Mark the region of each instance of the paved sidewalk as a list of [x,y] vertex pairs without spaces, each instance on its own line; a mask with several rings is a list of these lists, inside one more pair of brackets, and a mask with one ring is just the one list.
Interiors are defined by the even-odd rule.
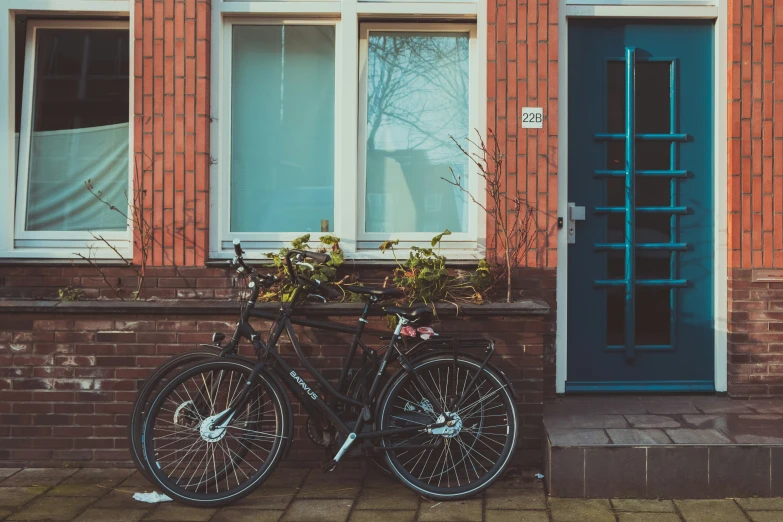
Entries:
[[122,469],[0,469],[0,521],[41,521],[45,520],[115,522],[159,521],[196,522],[310,522],[405,522],[410,521],[433,522],[774,522],[783,522],[783,498],[762,499],[692,500],[675,501],[546,499],[541,481],[534,479],[535,470],[514,471],[490,489],[483,497],[464,501],[438,503],[423,499],[376,471],[348,468],[325,474],[319,470],[279,468],[269,481],[247,498],[221,510],[191,508],[172,502],[151,505],[132,500],[133,492],[153,491],[148,482],[135,471]]

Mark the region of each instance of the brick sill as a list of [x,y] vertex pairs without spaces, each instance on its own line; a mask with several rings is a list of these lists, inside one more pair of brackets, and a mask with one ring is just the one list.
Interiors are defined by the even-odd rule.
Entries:
[[[180,300],[128,301],[106,300],[67,302],[51,300],[22,300],[0,299],[0,315],[7,313],[101,314],[117,314],[121,313],[140,314],[228,314],[238,312],[239,305],[237,301],[197,300],[186,299]],[[467,304],[457,306],[446,303],[435,304],[438,316],[541,316],[549,314],[551,308],[545,301],[535,298],[529,298],[510,303],[489,303],[481,305]],[[327,303],[323,304],[308,304],[297,309],[297,315],[354,316],[360,314],[363,304],[359,303]],[[280,306],[276,303],[258,303],[256,309],[274,311]],[[383,315],[381,308],[376,308],[374,315]]]

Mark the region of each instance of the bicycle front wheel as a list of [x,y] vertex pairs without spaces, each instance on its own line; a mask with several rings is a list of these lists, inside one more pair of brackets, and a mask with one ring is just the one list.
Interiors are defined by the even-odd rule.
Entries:
[[198,364],[177,375],[154,399],[145,424],[145,456],[154,481],[171,497],[190,505],[207,507],[224,505],[246,496],[267,479],[282,456],[288,437],[288,398],[272,377],[264,372],[257,376],[245,405],[235,410],[234,415],[219,425],[215,424],[214,419],[227,409],[237,406],[240,392],[251,376],[253,365],[241,360],[224,358]]
[[[414,363],[415,370],[450,417],[452,424],[446,428],[435,428],[429,432],[407,433],[382,439],[382,445],[393,450],[385,450],[387,463],[397,477],[410,488],[430,498],[440,500],[455,500],[470,497],[486,489],[504,472],[511,460],[517,440],[517,412],[512,391],[498,372],[488,365],[482,369],[480,363],[468,357],[444,355],[430,357]],[[424,426],[443,422],[444,418],[438,414],[412,372],[401,371],[391,381],[380,403],[379,424],[383,430],[403,427]]]
[[144,458],[143,433],[144,421],[151,405],[150,399],[156,391],[160,391],[167,383],[171,376],[196,363],[218,357],[220,353],[220,349],[203,347],[173,357],[157,368],[144,383],[140,389],[135,399],[131,410],[129,426],[129,448],[132,459],[137,469],[143,473],[147,478],[151,480],[149,471]]

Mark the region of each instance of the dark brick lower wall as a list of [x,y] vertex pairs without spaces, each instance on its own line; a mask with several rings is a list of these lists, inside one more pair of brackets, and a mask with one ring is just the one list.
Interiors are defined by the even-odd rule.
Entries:
[[756,272],[756,278],[753,270],[735,269],[729,271],[728,288],[728,390],[730,395],[737,397],[783,397],[783,282],[774,282],[759,280],[760,273]]
[[[172,355],[184,352],[210,340],[214,331],[232,332],[236,315],[224,302],[220,315],[205,308],[173,312],[162,303],[148,305],[144,313],[130,313],[122,302],[106,302],[92,307],[92,313],[81,313],[64,303],[53,311],[51,303],[34,314],[34,304],[27,305],[16,312],[4,309],[0,318],[0,465],[46,465],[70,463],[85,466],[125,465],[129,463],[126,437],[130,407],[140,382],[156,367]],[[494,362],[506,372],[516,388],[521,419],[520,459],[530,461],[539,459],[541,444],[541,419],[544,395],[544,355],[554,331],[551,314],[542,316],[448,316],[441,314],[440,323],[435,325],[438,331],[491,337],[496,341],[497,351]],[[309,329],[299,329],[305,350],[328,377],[334,378],[346,351],[350,337]],[[305,440],[301,428],[305,419],[294,405],[297,416],[297,438],[289,459],[302,461],[321,460],[324,452]],[[387,330],[384,317],[372,318],[370,329]],[[355,324],[354,316],[332,317],[344,324]],[[380,340],[369,336],[370,346],[379,346]],[[289,355],[292,350],[284,345],[281,350]]]

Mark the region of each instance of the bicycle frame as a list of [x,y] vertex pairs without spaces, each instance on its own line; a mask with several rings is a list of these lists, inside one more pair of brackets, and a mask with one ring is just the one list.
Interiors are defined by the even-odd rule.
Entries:
[[[321,414],[348,439],[334,459],[334,464],[355,440],[373,439],[401,434],[431,430],[445,426],[446,422],[366,432],[362,431],[365,422],[372,418],[371,409],[379,392],[383,372],[390,362],[398,359],[404,369],[412,373],[432,406],[435,413],[441,416],[445,415],[439,401],[424,381],[415,371],[405,356],[397,347],[401,329],[407,322],[401,317],[391,338],[364,402],[342,394],[345,379],[357,347],[369,350],[360,339],[371,304],[367,302],[362,319],[355,330],[345,326],[291,318],[293,307],[302,289],[298,286],[288,306],[282,306],[275,318],[275,323],[266,345],[261,342],[260,336],[245,319],[250,316],[269,317],[267,313],[251,311],[253,302],[249,303],[242,320],[237,327],[232,342],[238,343],[240,336],[250,339],[259,355],[259,359],[235,404],[215,418],[214,424],[219,425],[233,417],[234,412],[242,408],[259,373],[265,370],[273,372],[298,399],[311,416]],[[354,333],[354,338],[341,373],[340,383],[337,391],[331,384],[310,362],[303,351],[293,328],[294,323],[348,333]],[[324,401],[312,388],[285,360],[276,348],[278,341],[283,332],[287,333],[299,361],[324,389],[326,395],[334,399],[328,402]],[[341,418],[332,405],[335,401],[363,408],[352,431]],[[266,368],[270,358],[273,363]]]

